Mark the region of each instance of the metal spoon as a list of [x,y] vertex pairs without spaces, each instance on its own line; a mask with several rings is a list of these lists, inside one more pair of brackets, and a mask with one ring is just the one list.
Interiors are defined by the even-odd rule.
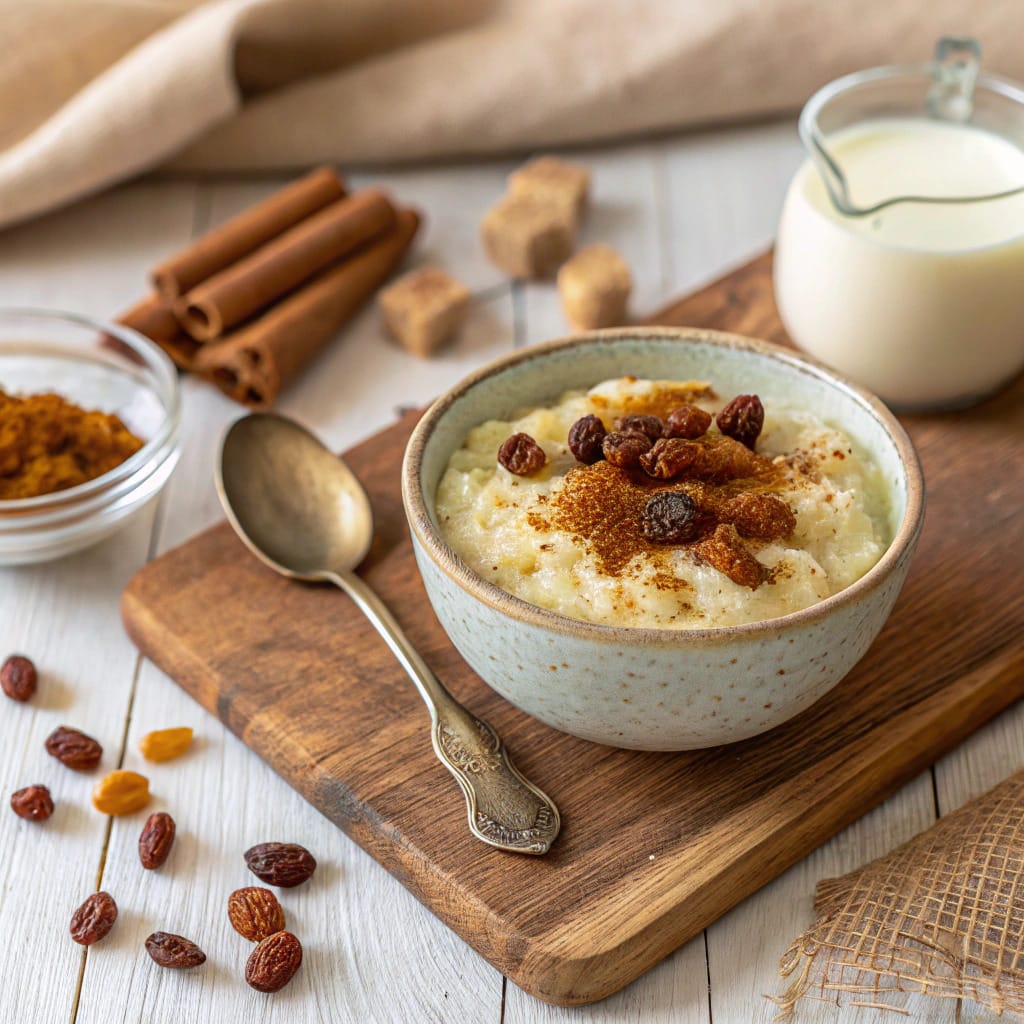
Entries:
[[249,549],[274,571],[293,579],[333,583],[345,591],[374,625],[415,684],[431,714],[433,747],[438,757],[458,781],[466,797],[470,829],[481,841],[510,852],[545,854],[560,830],[560,816],[552,801],[518,772],[492,727],[466,710],[453,698],[415,650],[377,594],[354,571],[369,551],[373,532],[372,513],[366,493],[348,466],[302,426],[276,414],[256,413],[235,421],[223,438],[216,480],[218,492],[229,521]]

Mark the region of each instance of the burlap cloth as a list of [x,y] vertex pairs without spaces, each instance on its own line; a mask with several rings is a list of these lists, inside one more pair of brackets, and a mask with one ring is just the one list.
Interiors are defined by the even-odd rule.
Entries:
[[938,35],[964,32],[982,39],[988,67],[1024,79],[1024,2],[1015,0],[611,0],[0,0],[0,225],[29,216],[168,161],[176,168],[205,171],[295,168],[318,162],[378,162],[529,149],[794,110],[820,85],[841,73],[878,63],[926,60]]
[[780,1019],[788,1019],[800,997],[815,996],[844,1004],[886,1008],[894,993],[910,991],[940,997],[973,999],[996,1012],[1024,1013],[1024,774],[1023,770],[894,851],[845,876],[819,882],[815,902],[818,922],[792,944],[781,962],[780,972],[793,978],[786,993],[775,1000],[781,1007]]

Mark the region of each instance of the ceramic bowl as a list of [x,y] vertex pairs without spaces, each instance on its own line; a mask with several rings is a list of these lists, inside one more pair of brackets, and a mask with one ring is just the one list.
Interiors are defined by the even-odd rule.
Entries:
[[[588,740],[619,747],[663,751],[701,748],[740,740],[773,728],[805,709],[837,684],[862,657],[882,627],[903,584],[923,520],[923,481],[917,456],[903,428],[880,401],[826,369],[777,346],[737,336],[696,329],[638,328],[591,332],[520,351],[487,366],[451,389],[428,410],[411,436],[403,466],[403,497],[417,561],[432,606],[456,648],[480,677],[519,708],[550,726]],[[804,610],[753,624],[694,630],[627,628],[582,622],[530,604],[484,580],[459,559],[440,535],[434,511],[435,489],[450,457],[473,427],[489,419],[510,418],[518,409],[556,401],[564,392],[628,374],[659,379],[706,379],[722,394],[758,392],[765,404],[799,405],[847,433],[863,456],[876,461],[889,493],[892,542],[877,564],[850,587]]]

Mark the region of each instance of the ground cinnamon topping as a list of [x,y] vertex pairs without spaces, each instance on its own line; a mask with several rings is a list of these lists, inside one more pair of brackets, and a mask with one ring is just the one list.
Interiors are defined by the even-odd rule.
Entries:
[[[726,518],[736,497],[747,494],[767,494],[785,480],[785,468],[736,444],[747,456],[741,461],[742,469],[754,471],[745,476],[718,482],[688,478],[669,481],[653,479],[641,470],[623,469],[605,461],[570,469],[563,487],[550,497],[544,512],[529,512],[527,521],[538,531],[562,530],[575,536],[593,553],[605,574],[620,576],[638,553],[656,564],[668,558],[664,547],[645,538],[642,526],[643,510],[654,493],[668,490],[686,493],[700,509],[700,522],[694,544],[711,535],[722,518]],[[729,439],[712,436],[685,443],[701,447],[700,463],[719,472],[731,463],[723,447],[732,455],[732,448],[721,443]],[[667,571],[657,573],[658,589],[689,587],[688,582]]]
[[[632,415],[654,415],[664,420],[674,408],[704,400],[714,400],[717,396],[713,389],[707,384],[699,382],[690,382],[679,385],[658,386],[646,392],[624,394],[611,399],[598,394],[591,394],[588,399],[596,412],[600,413],[614,407],[619,416]],[[629,381],[636,378],[624,378]]]
[[63,490],[96,478],[119,465],[142,447],[144,442],[132,433],[116,415],[82,408],[54,393],[13,396],[0,391],[0,500],[28,498]]

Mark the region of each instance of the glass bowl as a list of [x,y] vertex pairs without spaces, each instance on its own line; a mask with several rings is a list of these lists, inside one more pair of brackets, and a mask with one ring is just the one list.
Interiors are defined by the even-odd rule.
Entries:
[[145,442],[142,448],[116,467],[90,481],[59,491],[31,498],[0,501],[0,565],[17,565],[51,560],[94,544],[125,524],[161,491],[176,465],[180,451],[180,401],[176,371],[169,359],[156,345],[130,329],[70,313],[32,309],[0,308],[0,389],[10,394],[56,393],[84,408],[117,414],[128,428]]

